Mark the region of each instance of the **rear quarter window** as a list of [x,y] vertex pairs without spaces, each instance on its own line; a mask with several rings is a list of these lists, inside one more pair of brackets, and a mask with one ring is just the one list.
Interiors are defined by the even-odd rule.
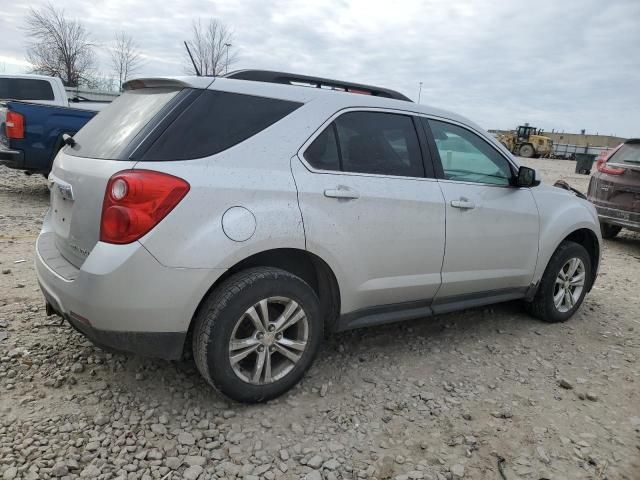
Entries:
[[196,159],[216,154],[242,142],[262,131],[300,107],[301,103],[270,98],[211,90],[206,90],[176,118],[142,156],[142,161],[162,161]]

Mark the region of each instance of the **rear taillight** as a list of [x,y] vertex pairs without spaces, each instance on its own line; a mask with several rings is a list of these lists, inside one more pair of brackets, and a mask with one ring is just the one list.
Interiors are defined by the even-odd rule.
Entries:
[[130,243],[142,237],[160,222],[184,197],[190,189],[189,184],[184,180],[168,174],[146,170],[129,170],[120,172],[112,176],[107,185],[102,210],[100,233],[100,240],[107,243],[122,244]]
[[597,162],[596,167],[599,172],[611,175],[620,175],[625,172],[625,168],[617,168],[608,166],[606,160],[601,158]]
[[24,139],[24,116],[18,112],[7,111],[6,116],[5,124],[6,128],[6,137],[10,139]]

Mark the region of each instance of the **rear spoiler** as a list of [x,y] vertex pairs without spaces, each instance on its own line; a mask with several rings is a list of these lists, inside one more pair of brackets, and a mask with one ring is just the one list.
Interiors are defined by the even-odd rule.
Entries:
[[134,90],[144,88],[188,88],[205,89],[213,83],[214,77],[179,76],[174,77],[146,77],[136,78],[128,81],[123,84],[123,90],[126,91]]

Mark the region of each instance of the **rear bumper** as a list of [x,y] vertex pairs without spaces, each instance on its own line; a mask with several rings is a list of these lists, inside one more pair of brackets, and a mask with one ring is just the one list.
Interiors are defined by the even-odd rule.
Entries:
[[54,232],[43,231],[38,238],[36,245],[36,270],[42,292],[51,309],[70,322],[72,326],[96,344],[110,349],[148,356],[169,359],[180,359],[189,326],[197,306],[212,284],[225,270],[167,268],[162,265],[138,242],[127,245],[112,245],[98,242],[80,269],[76,268],[64,259],[51,244],[55,242]]
[[24,169],[24,153],[19,150],[12,150],[8,149],[0,148],[0,164],[4,165],[10,168],[17,169]]
[[630,212],[628,211],[595,205],[598,213],[598,217],[600,222],[619,226],[633,230],[640,231],[640,213]]

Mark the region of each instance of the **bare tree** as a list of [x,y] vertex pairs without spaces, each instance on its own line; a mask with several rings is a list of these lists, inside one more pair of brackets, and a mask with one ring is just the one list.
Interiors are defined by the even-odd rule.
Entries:
[[122,90],[122,84],[134,73],[139,70],[143,62],[140,53],[136,44],[131,36],[123,32],[120,32],[115,35],[115,46],[110,50],[112,68],[118,80],[118,89]]
[[26,20],[26,30],[31,39],[27,53],[27,59],[33,65],[32,72],[60,77],[66,86],[76,86],[89,80],[95,65],[94,46],[84,26],[78,20],[70,20],[65,17],[63,10],[58,10],[50,3],[38,10],[31,8]]
[[[188,43],[190,49],[195,63],[200,74],[218,76],[227,71],[229,66],[237,60],[236,51],[232,49],[233,45],[233,34],[229,28],[217,19],[211,18],[207,23],[203,25],[202,20],[193,21],[192,26],[192,38]],[[191,74],[197,74],[197,73],[187,53],[186,56],[186,71]]]

